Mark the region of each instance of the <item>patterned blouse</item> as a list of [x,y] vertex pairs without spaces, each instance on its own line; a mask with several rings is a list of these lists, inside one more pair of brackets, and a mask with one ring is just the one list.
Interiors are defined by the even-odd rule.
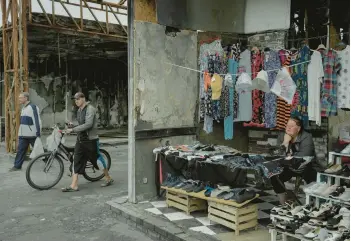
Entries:
[[297,86],[296,91],[292,105],[292,111],[291,115],[299,117],[302,119],[304,127],[308,127],[309,123],[308,110],[308,87],[307,76],[308,62],[305,61],[310,61],[310,50],[308,46],[304,46],[303,48],[299,50],[296,54],[292,55],[292,65],[300,63],[305,62],[304,64],[296,65],[291,67],[292,74],[292,78]]
[[318,51],[322,54],[322,58],[324,73],[324,79],[321,90],[321,116],[325,117],[332,116],[337,116],[337,74],[341,69],[341,65],[336,51],[331,49],[327,50],[328,49],[321,49]]

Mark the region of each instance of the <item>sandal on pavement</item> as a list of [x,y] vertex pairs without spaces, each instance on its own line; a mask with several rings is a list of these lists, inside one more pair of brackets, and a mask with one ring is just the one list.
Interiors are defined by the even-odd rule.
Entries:
[[112,185],[114,181],[115,180],[111,179],[107,181],[104,182],[106,183],[101,184],[101,187],[106,187]]
[[78,189],[74,189],[70,187],[64,187],[66,188],[62,188],[61,191],[64,192],[75,192],[80,190]]

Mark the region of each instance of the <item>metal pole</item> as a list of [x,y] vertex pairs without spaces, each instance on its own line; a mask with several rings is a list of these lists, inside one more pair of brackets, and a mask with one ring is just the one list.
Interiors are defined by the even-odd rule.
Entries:
[[135,182],[136,184],[135,161],[135,133],[134,124],[135,120],[134,105],[134,0],[128,0],[128,33],[129,31],[128,38],[128,196],[129,202],[136,203],[136,190]]

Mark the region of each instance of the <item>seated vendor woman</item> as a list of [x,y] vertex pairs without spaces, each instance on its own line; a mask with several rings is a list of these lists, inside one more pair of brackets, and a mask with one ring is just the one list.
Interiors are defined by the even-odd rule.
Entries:
[[302,122],[299,118],[291,117],[288,122],[286,128],[283,141],[281,145],[285,148],[287,157],[286,159],[291,159],[291,163],[284,167],[283,172],[278,175],[271,177],[271,182],[273,189],[277,194],[279,198],[280,203],[283,204],[286,202],[286,190],[284,182],[288,181],[293,177],[299,176],[303,178],[307,183],[314,181],[316,177],[316,172],[312,167],[312,163],[305,165],[300,165],[303,159],[299,158],[300,162],[296,162],[296,158],[300,157],[315,157],[315,150],[312,135],[304,130],[303,127]]

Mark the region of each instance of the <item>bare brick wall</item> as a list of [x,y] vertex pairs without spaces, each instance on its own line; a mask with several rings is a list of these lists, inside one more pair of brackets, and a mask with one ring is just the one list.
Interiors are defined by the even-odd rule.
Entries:
[[[249,132],[249,142],[248,151],[251,153],[255,153],[266,154],[272,146],[276,146],[280,144],[277,139],[278,137],[279,131],[274,131],[263,129],[250,129]],[[316,153],[318,159],[323,160],[327,159],[328,153],[328,124],[327,119],[322,119],[322,123],[321,127],[317,126],[311,122],[310,125],[310,130],[312,134],[315,146]]]

